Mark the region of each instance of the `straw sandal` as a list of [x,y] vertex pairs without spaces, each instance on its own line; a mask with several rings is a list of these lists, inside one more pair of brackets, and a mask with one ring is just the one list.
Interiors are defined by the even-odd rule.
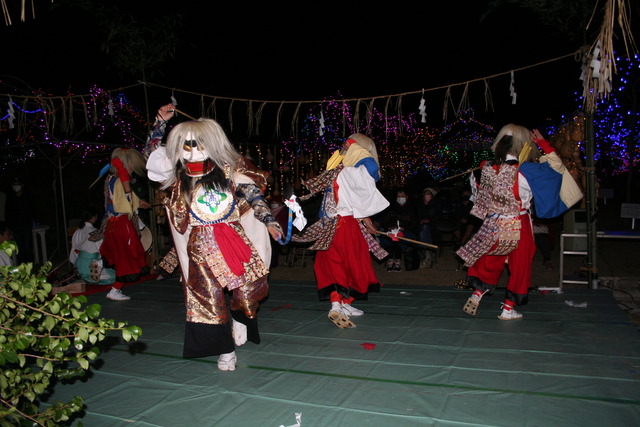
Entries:
[[100,280],[101,270],[99,263],[96,261],[92,261],[89,268],[90,272],[90,277],[92,281],[97,283]]
[[350,321],[348,317],[341,313],[335,310],[331,310],[328,315],[329,320],[331,320],[334,324],[340,328],[344,329],[349,328],[354,328],[357,326],[351,321]]
[[479,307],[480,299],[476,298],[473,297],[475,296],[470,296],[472,297],[469,297],[466,303],[463,308],[463,311],[468,314],[474,316],[476,315],[478,307]]

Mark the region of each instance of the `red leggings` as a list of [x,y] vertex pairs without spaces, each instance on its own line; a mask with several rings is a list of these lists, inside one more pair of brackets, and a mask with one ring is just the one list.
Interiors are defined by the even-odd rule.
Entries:
[[507,285],[507,290],[515,294],[526,295],[531,284],[531,275],[532,263],[536,248],[529,215],[525,214],[520,216],[521,222],[521,231],[519,243],[515,249],[507,255],[484,255],[473,264],[468,270],[468,276],[475,276],[483,282],[492,285],[497,285],[505,265],[505,260],[508,264],[510,274]]

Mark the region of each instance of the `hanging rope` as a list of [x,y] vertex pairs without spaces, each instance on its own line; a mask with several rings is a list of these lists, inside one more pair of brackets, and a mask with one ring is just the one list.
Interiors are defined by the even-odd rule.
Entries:
[[[257,102],[261,104],[261,110],[272,104],[279,104],[274,135],[280,135],[283,108],[285,104],[295,104],[296,108],[291,123],[292,130],[297,134],[297,126],[298,116],[302,106],[306,104],[327,104],[336,101],[328,99],[321,99],[298,101],[251,99],[216,96],[202,93],[182,90],[153,83],[139,81],[135,84],[109,90],[104,92],[120,92],[140,86],[154,87],[165,90],[171,93],[180,93],[199,97],[201,107],[206,104],[205,98],[212,99],[207,109],[208,113],[203,115],[217,120],[216,100],[222,100],[229,101],[228,116],[231,130],[233,130],[233,106],[236,101],[251,103]],[[443,117],[446,122],[448,104],[452,105],[451,94],[452,88],[463,85],[467,87],[471,84],[480,81],[485,85],[485,100],[487,99],[488,89],[488,80],[503,76],[511,73],[536,67],[579,55],[580,50],[569,54],[505,72],[457,83],[395,94],[373,96],[375,97],[341,99],[343,107],[343,124],[347,123],[348,104],[356,103],[356,116],[359,112],[360,102],[372,104],[376,98],[387,98],[385,109],[385,116],[388,112],[387,108],[391,99],[397,97],[397,106],[400,117],[402,114],[401,101],[404,96],[419,94],[446,89],[445,107],[443,111]],[[37,103],[51,106],[47,109],[47,118],[53,126],[55,122],[55,114],[54,101],[60,100],[60,106],[67,102],[69,106],[76,100],[81,103],[85,96],[93,98],[94,94],[89,94],[45,97],[29,95],[24,97],[12,94],[13,98],[19,103],[19,99],[25,100],[21,104],[26,105],[30,103]],[[73,126],[74,122],[65,117],[67,126]],[[630,34],[624,40],[632,40]],[[255,128],[256,121],[254,119],[253,124]],[[94,114],[94,121],[98,115]]]

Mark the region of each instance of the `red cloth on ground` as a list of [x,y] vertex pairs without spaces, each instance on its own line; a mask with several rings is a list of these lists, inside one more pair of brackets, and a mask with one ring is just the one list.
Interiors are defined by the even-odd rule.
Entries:
[[109,265],[113,265],[116,273],[116,277],[122,277],[141,273],[142,268],[147,266],[146,261],[146,253],[143,247],[135,227],[127,215],[121,215],[109,219],[104,232],[104,239],[100,248],[100,252]]
[[351,216],[340,217],[331,245],[327,251],[317,251],[314,267],[318,289],[337,284],[364,294],[368,292],[369,286],[379,283],[373,268],[368,246],[359,226],[358,221]]
[[505,265],[505,261],[508,260],[509,272],[510,274],[506,288],[515,294],[526,295],[531,283],[531,274],[532,262],[536,249],[529,214],[520,215],[521,223],[521,230],[520,239],[517,247],[507,255],[484,255],[473,264],[468,270],[468,276],[473,276],[488,284],[497,285]]

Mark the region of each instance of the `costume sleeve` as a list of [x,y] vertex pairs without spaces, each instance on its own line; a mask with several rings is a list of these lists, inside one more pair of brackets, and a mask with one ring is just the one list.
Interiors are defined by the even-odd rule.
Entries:
[[539,163],[523,162],[520,166],[520,173],[525,176],[530,186],[535,202],[535,213],[538,218],[552,218],[561,215],[567,208],[560,198],[560,190],[562,182],[562,174],[552,169],[548,163]]
[[472,171],[469,175],[470,183],[472,194],[470,198],[471,202],[475,203],[477,199],[479,182],[479,177],[476,177],[476,171],[480,171],[480,174],[482,169],[486,163],[486,160],[483,160],[477,169]]
[[236,183],[236,197],[245,199],[251,206],[254,212],[254,217],[264,224],[275,228],[282,233],[282,229],[279,223],[275,220],[260,188],[255,183]]
[[531,187],[527,179],[523,174],[519,172],[518,185],[519,198],[520,198],[522,210],[523,209],[529,210],[533,196]]
[[535,139],[534,141],[541,150],[546,154],[555,153],[556,149],[551,146],[550,142],[544,139]]
[[356,163],[355,167],[364,166],[375,182],[378,182],[380,178],[379,171],[379,167],[375,160],[371,157],[366,157]]
[[340,173],[337,178],[338,188],[338,194],[337,213],[341,215],[352,215],[357,219],[369,217],[381,212],[389,206],[390,204],[382,194],[377,190],[374,179],[369,174],[365,167],[361,166],[359,167],[345,167]]
[[174,168],[166,154],[166,148],[161,146],[150,153],[146,163],[147,175],[150,180],[162,183],[169,179],[174,172]]
[[146,157],[147,157],[155,150],[159,147],[162,140],[164,136],[166,129],[167,122],[163,120],[156,120],[154,126],[150,132],[146,143],[143,152]]
[[119,158],[115,157],[111,160],[112,167],[113,166],[114,167],[120,180],[122,183],[130,181],[130,177],[128,172]]
[[185,234],[189,227],[189,209],[181,195],[181,182],[179,181],[170,189],[170,196],[165,199],[164,203],[166,207],[169,220],[172,227],[180,234]]

